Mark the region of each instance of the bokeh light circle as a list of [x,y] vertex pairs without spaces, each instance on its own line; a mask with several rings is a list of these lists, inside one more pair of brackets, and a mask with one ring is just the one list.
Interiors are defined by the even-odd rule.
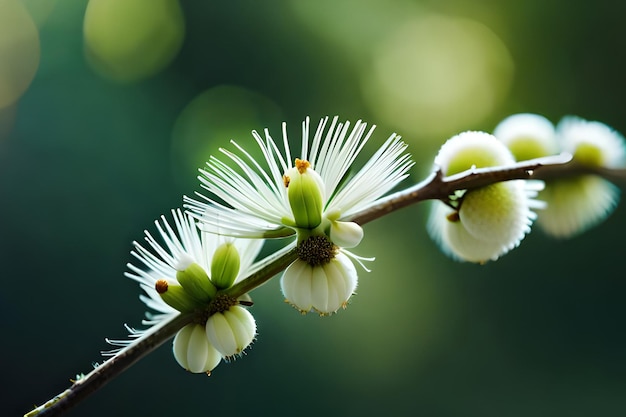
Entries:
[[455,18],[428,13],[407,21],[383,40],[373,51],[371,66],[362,77],[362,90],[366,101],[374,113],[403,132],[406,139],[433,140],[440,143],[443,138],[472,127],[489,116],[507,95],[512,81],[514,67],[512,59],[505,45],[490,29],[478,22],[463,18]]
[[86,10],[83,25],[86,58],[95,71],[106,78],[120,82],[131,82],[141,80],[157,73],[168,65],[178,53],[184,40],[185,28],[184,16],[178,0],[90,0]]
[[29,87],[38,69],[40,58],[40,44],[38,30],[29,13],[19,0],[0,0],[0,109],[6,108],[16,102]]
[[282,120],[282,112],[274,102],[262,94],[234,85],[220,85],[204,91],[191,100],[180,113],[174,125],[172,141],[172,164],[175,177],[182,182],[195,182],[198,168],[204,167],[210,155],[217,155],[220,147],[229,147],[229,140],[235,140],[253,153],[258,147],[253,144],[252,129],[262,132],[267,126],[276,133]]

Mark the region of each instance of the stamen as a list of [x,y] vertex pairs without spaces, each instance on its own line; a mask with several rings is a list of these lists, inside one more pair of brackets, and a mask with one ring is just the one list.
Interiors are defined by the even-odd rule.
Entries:
[[324,265],[330,262],[335,257],[338,252],[338,247],[325,236],[311,236],[300,243],[297,248],[298,258],[312,266]]
[[295,161],[295,166],[299,172],[300,174],[304,174],[306,171],[311,165],[307,160],[303,160],[296,158]]
[[283,175],[283,181],[285,188],[288,188],[291,180],[289,176],[285,175]]
[[169,287],[168,282],[164,279],[160,279],[156,281],[155,285],[155,289],[159,294],[163,294],[167,292]]
[[207,308],[205,317],[203,317],[201,321],[206,324],[206,320],[210,316],[216,313],[220,313],[226,311],[232,306],[236,305],[240,303],[240,301],[233,297],[226,294],[219,294],[213,299],[212,299]]

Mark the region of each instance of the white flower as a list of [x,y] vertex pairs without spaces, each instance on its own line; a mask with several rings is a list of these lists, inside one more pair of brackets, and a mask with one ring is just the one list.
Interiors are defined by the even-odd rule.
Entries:
[[210,316],[206,322],[205,331],[206,336],[210,342],[224,357],[229,358],[240,353],[251,344],[256,334],[256,324],[254,319],[248,310],[238,305],[235,305],[222,312],[218,312]]
[[366,124],[359,120],[349,134],[349,122],[339,124],[335,116],[326,132],[327,118],[322,118],[311,142],[309,135],[309,117],[302,124],[301,150],[298,158],[293,157],[287,135],[286,124],[283,124],[282,153],[266,128],[264,140],[255,130],[252,134],[265,158],[265,168],[236,143],[232,142],[237,152],[219,149],[235,165],[237,169],[212,155],[207,163],[207,169],[201,170],[200,183],[209,192],[210,196],[199,195],[206,203],[186,197],[187,207],[191,209],[202,222],[201,229],[218,234],[245,237],[283,237],[293,235],[299,229],[308,229],[318,227],[299,223],[289,198],[289,179],[301,173],[310,175],[311,179],[306,188],[313,188],[316,183],[322,199],[319,209],[323,225],[327,229],[329,220],[342,221],[373,203],[403,180],[412,164],[409,155],[405,153],[406,145],[394,133],[354,176],[347,178],[350,168],[372,134],[375,126],[366,131]]
[[323,315],[330,314],[345,306],[347,302],[357,287],[357,273],[353,264],[345,254],[339,253],[326,264],[313,266],[299,259],[292,263],[285,271],[281,281],[281,288],[288,301],[304,314],[312,309]]
[[[566,238],[579,234],[600,223],[613,212],[619,200],[619,189],[607,180],[597,175],[588,174],[571,177],[548,180],[545,188],[538,197],[547,203],[547,207],[539,215],[537,222],[544,231],[553,237]],[[603,123],[585,120],[577,117],[569,116],[563,118],[556,127],[556,137],[561,150],[573,154],[573,163],[592,168],[608,168],[623,167],[626,162],[626,148],[623,136]]]
[[185,369],[194,373],[209,373],[218,365],[222,358],[220,352],[212,346],[206,336],[205,327],[197,323],[191,323],[179,330],[174,339],[173,344],[173,351],[176,361]]
[[[543,183],[516,180],[498,183],[472,190],[458,193],[446,204],[438,201],[433,204],[428,223],[428,230],[431,236],[442,248],[445,253],[458,260],[481,263],[491,260],[495,260],[517,246],[529,231],[532,223],[536,216],[531,209],[542,206],[537,202],[532,200]],[[493,136],[483,132],[464,132],[451,138],[443,145],[435,159],[435,164],[446,177],[474,167],[476,168],[514,164],[514,157],[506,147]]]
[[565,116],[558,124],[556,128],[558,140],[563,151],[571,153],[574,157],[574,160],[578,163],[594,167],[604,167],[608,168],[623,167],[625,163],[626,151],[625,141],[623,136],[605,124],[595,121],[590,121],[574,116]]
[[[203,230],[213,233],[238,237],[265,238],[298,237],[288,247],[298,244],[300,261],[305,257],[312,268],[321,268],[341,253],[360,259],[342,248],[357,246],[363,236],[362,228],[351,220],[351,216],[373,204],[402,181],[413,164],[400,137],[393,134],[358,172],[349,177],[349,171],[374,130],[374,126],[366,131],[366,124],[359,120],[350,132],[350,122],[340,123],[335,116],[327,130],[328,118],[322,118],[311,140],[309,136],[309,117],[302,123],[301,148],[297,157],[291,149],[285,123],[282,132],[282,152],[266,128],[264,138],[254,130],[252,134],[264,156],[265,162],[258,162],[245,150],[233,141],[235,151],[221,150],[230,164],[212,156],[199,177],[202,185],[211,195],[197,194],[203,201],[185,197],[186,205],[199,220]],[[341,298],[340,302],[332,301],[329,305],[338,308],[346,303],[352,292],[343,291],[328,295],[330,299]],[[320,306],[319,310],[316,306],[296,306],[306,312],[311,308],[326,312],[329,308]],[[293,294],[287,291],[285,296],[294,304],[290,298]],[[355,273],[352,287],[357,286]],[[288,279],[293,272],[293,267],[287,275]],[[308,249],[300,250],[307,245]]]
[[559,151],[556,139],[555,128],[551,121],[541,115],[529,113],[520,113],[509,116],[501,121],[496,127],[493,132],[494,136],[505,144],[515,157],[517,161],[521,161],[557,154]]
[[[200,231],[193,217],[178,210],[172,210],[173,226],[163,217],[155,223],[160,240],[145,230],[147,247],[133,241],[134,249],[131,253],[141,265],[128,264],[129,271],[124,275],[138,282],[146,294],[139,297],[153,312],[146,313],[147,319],[141,323],[150,327],[142,332],[129,328],[131,335],[130,340],[107,340],[113,345],[127,348],[169,322],[180,313],[171,305],[186,307],[190,302],[193,307],[208,309],[211,298],[198,299],[206,295],[203,284],[197,285],[199,279],[203,278],[209,282],[208,273],[225,246],[236,248],[238,253],[239,270],[234,282],[238,282],[260,268],[264,262],[254,262],[263,244],[262,239],[237,239],[222,237]],[[194,372],[208,372],[217,365],[212,347],[202,324],[202,333],[206,342],[198,342],[197,327],[187,326],[180,330],[174,340],[174,353],[177,360],[184,368]],[[231,281],[233,269],[217,259],[220,270],[227,270]],[[179,296],[173,302],[158,291],[169,294],[179,290]],[[110,356],[119,351],[111,351]]]

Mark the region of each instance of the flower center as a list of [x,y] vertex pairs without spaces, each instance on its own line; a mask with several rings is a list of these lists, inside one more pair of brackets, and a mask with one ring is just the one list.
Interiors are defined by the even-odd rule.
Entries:
[[199,324],[205,324],[209,317],[214,314],[223,312],[227,310],[232,306],[239,304],[238,299],[223,293],[218,295],[211,300],[209,304],[204,311],[202,315],[198,319]]
[[327,264],[337,255],[338,247],[325,236],[311,236],[299,243],[297,250],[298,258],[312,266],[317,266]]

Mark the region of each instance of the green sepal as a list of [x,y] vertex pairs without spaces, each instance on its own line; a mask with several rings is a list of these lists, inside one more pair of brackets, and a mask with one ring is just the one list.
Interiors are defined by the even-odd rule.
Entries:
[[159,294],[165,303],[166,303],[175,309],[181,312],[191,312],[198,308],[203,306],[202,302],[190,296],[187,292],[181,285],[173,284],[169,284],[164,292],[159,292]]
[[229,288],[234,282],[239,272],[240,266],[240,257],[238,251],[233,243],[225,243],[218,247],[213,256],[213,259],[211,265],[211,280],[214,285],[220,289]]
[[183,288],[194,298],[206,302],[215,297],[217,290],[215,286],[211,282],[205,270],[201,266],[196,263],[192,263],[184,271],[177,271],[176,278]]

